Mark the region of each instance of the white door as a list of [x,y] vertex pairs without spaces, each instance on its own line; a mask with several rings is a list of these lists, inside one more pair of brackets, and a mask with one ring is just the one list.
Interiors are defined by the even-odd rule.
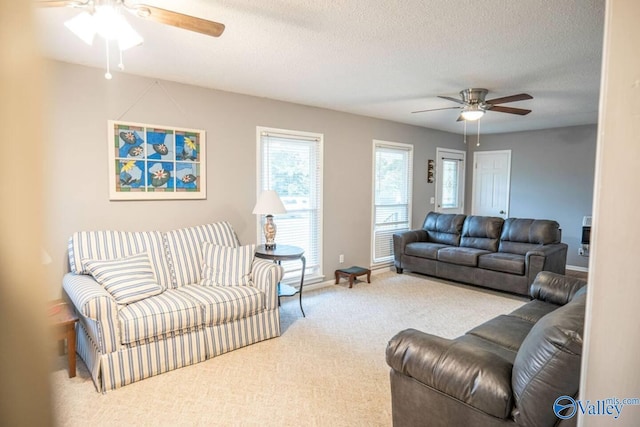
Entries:
[[437,148],[436,155],[436,211],[442,213],[453,213],[462,214],[464,211],[464,192],[465,170],[465,163],[466,153],[463,151]]
[[472,215],[495,216],[504,218],[508,218],[509,206],[511,155],[511,150],[502,150],[500,151],[478,151],[474,152],[474,157],[472,207]]

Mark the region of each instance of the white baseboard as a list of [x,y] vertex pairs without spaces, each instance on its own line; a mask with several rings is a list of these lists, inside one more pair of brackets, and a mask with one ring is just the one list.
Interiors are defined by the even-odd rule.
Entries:
[[566,269],[569,270],[583,272],[587,272],[589,271],[587,267],[583,267],[570,265],[566,265]]

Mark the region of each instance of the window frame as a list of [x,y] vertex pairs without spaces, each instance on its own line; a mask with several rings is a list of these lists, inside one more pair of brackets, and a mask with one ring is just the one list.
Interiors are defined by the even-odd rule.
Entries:
[[[283,139],[314,141],[318,144],[316,148],[316,181],[315,185],[317,194],[315,213],[316,211],[317,235],[314,239],[317,243],[316,253],[317,263],[309,263],[309,255],[305,252],[307,264],[304,276],[304,284],[310,284],[324,281],[323,264],[323,180],[324,166],[323,157],[324,135],[320,133],[261,126],[256,126],[256,201],[263,189],[262,182],[262,138],[266,133]],[[282,283],[300,286],[301,261],[284,261],[285,273]],[[258,244],[264,243],[263,223],[264,215],[256,215],[256,234]],[[290,244],[280,238],[276,237],[276,242],[285,245]],[[279,225],[277,215],[274,222]],[[284,196],[279,193],[280,198]]]
[[394,142],[374,139],[372,146],[372,198],[371,221],[371,244],[370,259],[372,267],[391,265],[393,262],[393,253],[384,259],[377,260],[376,255],[376,186],[377,182],[376,171],[376,156],[378,147],[390,149],[402,150],[408,153],[407,185],[406,189],[407,195],[407,230],[411,230],[412,224],[413,192],[413,171],[414,145],[405,143]]

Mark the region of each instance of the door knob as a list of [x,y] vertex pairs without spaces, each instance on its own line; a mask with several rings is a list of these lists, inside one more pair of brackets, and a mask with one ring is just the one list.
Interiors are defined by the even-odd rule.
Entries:
[[505,214],[505,211],[504,210],[500,210],[499,214],[500,213],[501,214]]

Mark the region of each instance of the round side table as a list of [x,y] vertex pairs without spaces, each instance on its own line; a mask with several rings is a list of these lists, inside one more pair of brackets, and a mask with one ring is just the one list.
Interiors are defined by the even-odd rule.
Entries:
[[306,317],[302,305],[302,295],[304,279],[304,274],[306,266],[306,260],[304,256],[304,250],[298,246],[282,245],[278,244],[274,249],[267,249],[264,244],[256,246],[255,256],[258,258],[271,260],[280,265],[282,261],[293,260],[301,260],[302,264],[302,270],[299,290],[286,284],[278,283],[278,297],[290,297],[299,294],[299,302],[301,311],[304,317]]

